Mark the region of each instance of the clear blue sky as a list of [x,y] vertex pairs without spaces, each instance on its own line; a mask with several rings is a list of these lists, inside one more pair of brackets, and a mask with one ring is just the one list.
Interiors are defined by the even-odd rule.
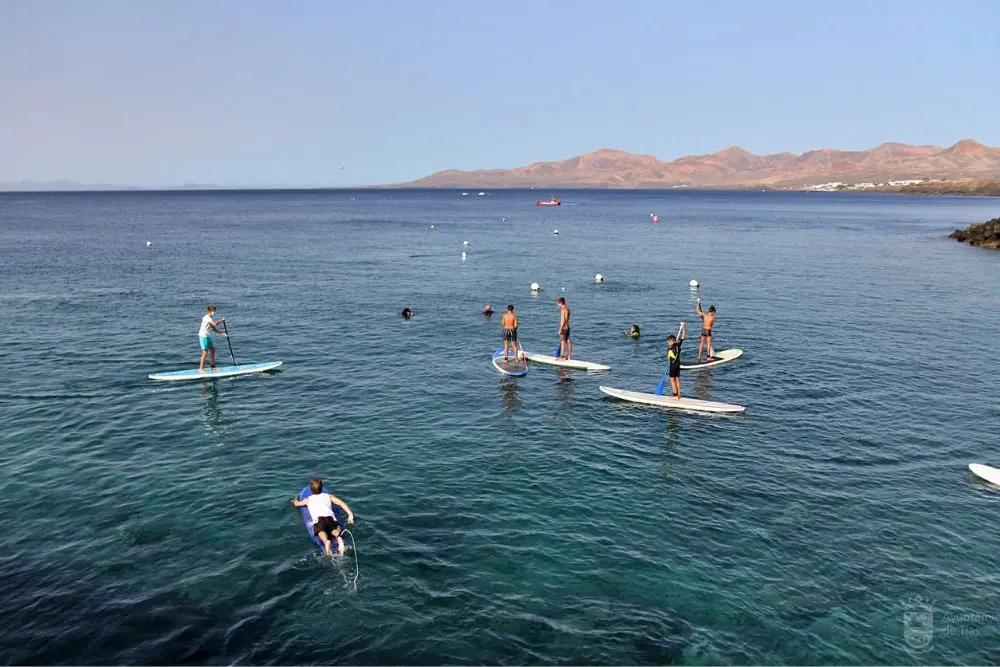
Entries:
[[610,147],[652,154],[664,160],[739,145],[756,153],[823,148],[866,149],[888,140],[946,145],[967,137],[1000,146],[1000,2],[869,1],[865,2],[774,1],[560,0],[239,1],[233,0],[1,0],[0,5],[0,181],[64,179],[121,184],[338,185],[399,182],[446,168],[507,167]]

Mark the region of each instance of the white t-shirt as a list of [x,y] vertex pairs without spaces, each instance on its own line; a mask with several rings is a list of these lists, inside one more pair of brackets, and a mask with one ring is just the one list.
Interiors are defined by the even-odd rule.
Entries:
[[212,318],[211,314],[206,313],[202,318],[201,325],[199,331],[199,337],[206,337],[211,335],[212,331]]
[[326,516],[336,517],[333,511],[329,493],[320,493],[318,494],[313,494],[306,498],[307,508],[315,524],[319,518]]

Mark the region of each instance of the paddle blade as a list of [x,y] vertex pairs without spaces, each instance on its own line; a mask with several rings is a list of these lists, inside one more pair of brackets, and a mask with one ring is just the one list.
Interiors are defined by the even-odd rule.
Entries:
[[559,345],[555,350],[553,356],[557,358],[561,357],[561,345]]
[[654,394],[658,396],[662,395],[664,390],[668,372],[669,367],[664,373],[660,381],[654,390]]

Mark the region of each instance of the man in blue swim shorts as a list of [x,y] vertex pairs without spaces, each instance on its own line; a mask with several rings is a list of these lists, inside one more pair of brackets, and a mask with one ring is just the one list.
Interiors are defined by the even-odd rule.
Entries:
[[217,371],[216,360],[216,351],[211,336],[212,332],[225,336],[228,334],[219,331],[217,327],[226,321],[224,317],[219,319],[218,321],[214,320],[216,309],[213,305],[208,305],[205,314],[202,319],[199,331],[199,338],[201,350],[201,355],[199,368],[199,372],[204,373],[204,365],[207,357],[210,353],[210,368]]

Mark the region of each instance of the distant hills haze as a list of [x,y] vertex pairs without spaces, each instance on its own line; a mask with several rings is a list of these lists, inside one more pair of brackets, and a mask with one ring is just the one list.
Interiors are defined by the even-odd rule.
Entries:
[[848,183],[917,179],[959,180],[1000,177],[1000,150],[966,139],[947,148],[889,142],[869,150],[851,151],[820,149],[797,155],[789,152],[758,156],[736,146],[706,155],[688,156],[671,161],[661,161],[653,156],[612,149],[602,149],[557,162],[540,162],[510,169],[447,170],[401,185],[405,187],[455,188],[593,187],[600,188],[665,188],[681,186],[700,188],[737,188],[758,187],[791,188],[836,181]]
[[[889,142],[868,150],[850,151],[822,148],[797,155],[791,152],[757,155],[735,146],[711,154],[688,156],[671,161],[662,161],[652,156],[613,149],[602,149],[560,161],[540,162],[510,169],[446,170],[395,187],[446,188],[665,188],[678,187],[707,188],[753,188],[792,189],[829,182],[853,183],[919,179],[939,179],[953,181],[1000,178],[1000,151],[967,138],[947,148]],[[179,190],[216,189],[220,186],[193,183],[163,188],[80,183],[60,180],[47,182],[0,182],[0,191],[59,191],[169,189]]]

